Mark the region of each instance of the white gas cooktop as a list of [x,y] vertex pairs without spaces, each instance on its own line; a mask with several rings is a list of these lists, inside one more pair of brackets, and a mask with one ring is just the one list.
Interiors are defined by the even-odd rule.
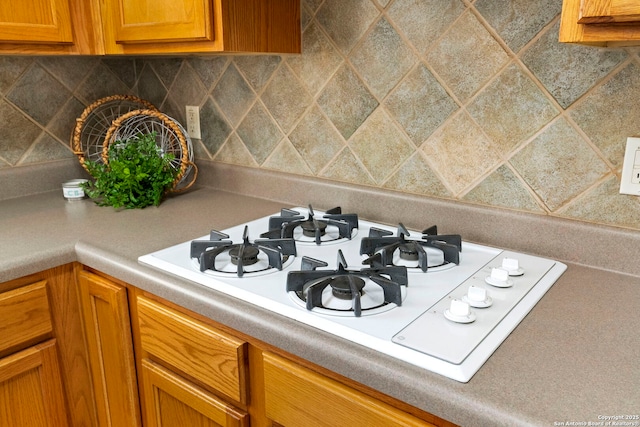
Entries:
[[[339,249],[349,270],[357,271],[370,266],[361,264],[368,257],[360,254],[361,239],[368,236],[371,227],[397,234],[396,227],[359,220],[357,229],[353,230],[351,239],[339,238],[330,225],[321,245],[317,245],[314,238],[295,232],[296,256],[286,257],[281,270],[270,268],[254,273],[247,266],[247,273],[238,278],[233,265],[226,273],[226,267],[215,267],[222,271],[200,271],[198,260],[191,257],[191,240],[141,257],[140,262],[237,298],[428,370],[464,383],[470,379],[567,268],[564,264],[547,259],[470,243],[462,242],[459,265],[452,264],[431,268],[425,273],[410,261],[402,261],[407,267],[408,286],[402,286],[402,302],[400,306],[393,303],[363,311],[359,318],[341,307],[352,305],[351,301],[337,301],[338,310],[315,307],[310,311],[294,292],[286,292],[288,272],[302,270],[303,256],[326,262],[327,266],[316,270],[336,270]],[[260,239],[260,235],[269,229],[269,216],[221,231],[234,243],[241,243],[244,236],[252,241]],[[376,306],[376,289],[364,287],[363,308],[370,297],[373,301],[372,306]],[[422,233],[410,231],[410,239],[421,239]],[[292,208],[306,218],[308,208]],[[315,219],[322,220],[324,212],[315,211]],[[195,240],[208,240],[211,236],[207,235]]]

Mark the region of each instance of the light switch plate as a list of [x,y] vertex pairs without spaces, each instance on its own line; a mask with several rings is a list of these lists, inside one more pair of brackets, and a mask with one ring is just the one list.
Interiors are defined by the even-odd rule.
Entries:
[[620,188],[620,193],[625,194],[640,195],[640,138],[630,137],[627,140],[626,149],[623,164],[622,174]]

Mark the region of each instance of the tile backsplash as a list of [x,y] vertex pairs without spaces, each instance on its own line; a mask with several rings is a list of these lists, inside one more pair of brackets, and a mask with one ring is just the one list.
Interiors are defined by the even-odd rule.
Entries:
[[94,57],[0,57],[0,169],[73,157],[68,145],[75,118],[96,99],[117,93],[138,94],[184,124],[184,105],[200,105],[202,140],[193,140],[196,159],[243,165],[435,197],[640,230],[640,199],[617,193],[627,136],[640,135],[640,48],[599,48],[557,43],[561,0],[302,0],[303,55],[102,58]]

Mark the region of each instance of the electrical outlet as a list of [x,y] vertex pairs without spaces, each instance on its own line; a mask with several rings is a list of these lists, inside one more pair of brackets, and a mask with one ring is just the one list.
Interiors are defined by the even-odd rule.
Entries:
[[187,128],[187,132],[191,138],[197,139],[201,139],[200,119],[199,114],[199,106],[186,106]]
[[626,149],[623,164],[622,174],[620,188],[620,193],[625,194],[640,195],[640,138],[629,137],[627,140]]

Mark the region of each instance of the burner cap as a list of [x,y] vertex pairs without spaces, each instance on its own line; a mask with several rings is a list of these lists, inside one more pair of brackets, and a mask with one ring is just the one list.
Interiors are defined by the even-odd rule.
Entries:
[[320,231],[320,235],[325,235],[325,231],[327,227],[327,223],[323,221],[318,221],[308,220],[301,223],[300,225],[303,231],[303,235],[310,237],[315,237],[316,228]]
[[330,284],[332,291],[333,296],[339,299],[345,300],[349,300],[353,299],[353,295],[352,290],[350,283],[354,284],[357,291],[362,296],[362,291],[365,286],[365,280],[359,277],[351,275],[342,275],[334,277]]
[[[252,246],[245,246],[242,256],[242,265],[252,265],[257,263],[258,259],[259,249]],[[244,245],[235,245],[229,249],[229,253],[231,260],[232,264],[238,265],[239,256],[240,248]]]
[[419,255],[414,242],[407,242],[399,245],[398,250],[399,248],[399,255],[401,259],[415,261],[419,260]]

